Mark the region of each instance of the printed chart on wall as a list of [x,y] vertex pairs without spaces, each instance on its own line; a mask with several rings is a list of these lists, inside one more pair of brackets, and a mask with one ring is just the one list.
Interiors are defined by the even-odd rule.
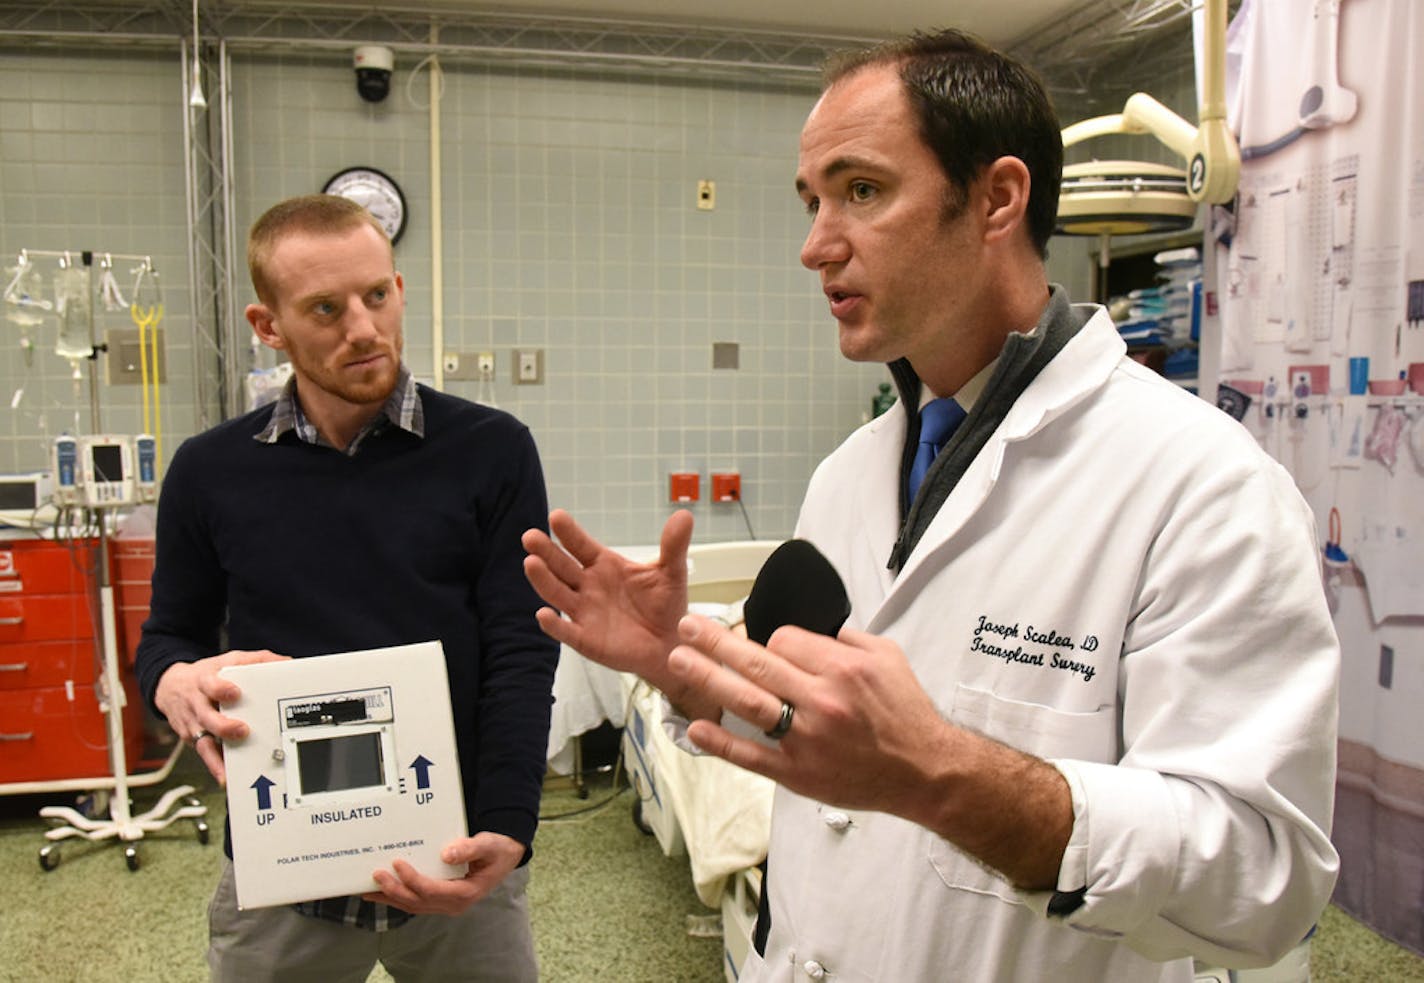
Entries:
[[1278,172],[1259,173],[1250,168],[1242,176],[1236,208],[1236,230],[1227,258],[1223,308],[1232,330],[1250,339],[1250,346],[1237,345],[1222,367],[1237,372],[1254,368],[1258,346],[1267,346],[1264,352],[1324,353],[1336,359],[1351,353],[1351,328],[1358,317],[1363,337],[1376,325],[1395,319],[1399,270],[1398,247],[1368,249],[1364,262],[1357,264],[1355,236],[1359,154],[1349,154],[1290,178]]

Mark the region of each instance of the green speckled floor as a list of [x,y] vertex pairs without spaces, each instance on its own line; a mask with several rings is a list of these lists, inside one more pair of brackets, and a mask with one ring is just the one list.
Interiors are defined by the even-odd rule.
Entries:
[[[66,796],[0,796],[0,981],[7,983],[65,983],[84,980],[177,983],[205,980],[206,906],[220,867],[224,798],[188,751],[164,788],[191,783],[209,809],[210,845],[200,845],[192,820],[181,820],[138,844],[140,870],[129,872],[120,845],[70,839],[61,843],[59,867],[44,873],[37,860],[46,824],[37,814],[41,805],[71,805]],[[655,839],[640,832],[631,820],[631,793],[625,790],[603,806],[566,819],[546,819],[537,835],[530,890],[532,916],[543,981],[558,983],[615,979],[623,983],[718,983],[723,980],[721,939],[688,936],[688,916],[715,915],[695,897],[686,860],[663,857]],[[572,789],[551,784],[542,807],[546,817],[583,810],[609,799],[607,780],[581,800]],[[134,812],[151,807],[160,793],[151,789],[134,789]],[[378,967],[371,981],[391,979]]]
[[[181,821],[139,844],[140,870],[128,872],[118,845],[65,841],[60,866],[46,874],[36,861],[45,826],[36,813],[46,803],[66,804],[64,798],[0,797],[0,981],[7,983],[66,983],[93,979],[172,983],[205,980],[206,904],[220,864],[223,797],[188,753],[168,784],[192,783],[208,806],[213,842],[201,846],[191,821]],[[626,791],[603,807],[572,818],[541,824],[530,890],[535,935],[544,980],[553,983],[617,980],[621,983],[717,983],[723,979],[720,939],[688,935],[688,916],[712,915],[695,897],[685,858],[670,859],[632,823],[630,796]],[[1333,907],[1326,912],[1311,951],[1313,983],[1424,983],[1424,960],[1380,938]],[[549,787],[542,807],[546,816],[583,809],[609,797],[606,783],[582,800],[567,788]],[[153,790],[138,789],[134,793],[136,811],[148,807],[158,796]],[[371,980],[390,980],[379,968]]]

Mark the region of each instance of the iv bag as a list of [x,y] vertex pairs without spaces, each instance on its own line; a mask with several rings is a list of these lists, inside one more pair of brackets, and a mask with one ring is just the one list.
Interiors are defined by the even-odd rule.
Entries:
[[45,312],[52,310],[51,302],[43,297],[43,280],[38,270],[22,261],[20,266],[5,268],[4,273],[9,285],[4,293],[5,313],[6,319],[24,328],[33,327],[43,322]]
[[90,357],[93,353],[92,326],[92,300],[90,296],[88,272],[82,268],[70,266],[60,269],[55,275],[56,310],[60,318],[60,329],[55,348],[56,355],[70,359]]

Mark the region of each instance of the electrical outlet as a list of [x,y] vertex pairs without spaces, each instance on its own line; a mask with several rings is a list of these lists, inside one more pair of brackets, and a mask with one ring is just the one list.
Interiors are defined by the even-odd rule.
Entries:
[[1312,394],[1312,377],[1309,371],[1300,370],[1292,372],[1292,398],[1294,414],[1297,419],[1305,419],[1309,413],[1308,399]]
[[689,503],[698,501],[700,496],[700,476],[698,472],[692,472],[682,471],[669,473],[669,500],[674,503]]
[[715,210],[715,195],[716,191],[715,182],[710,180],[698,180],[696,204],[699,210]]
[[740,472],[732,471],[726,472],[713,472],[711,476],[712,496],[712,501],[722,503],[740,501],[741,495]]
[[541,349],[522,349],[515,351],[514,366],[514,380],[516,384],[543,384],[543,354]]
[[442,356],[442,364],[444,379],[452,381],[489,381],[494,379],[494,354],[490,352],[471,352],[446,350]]

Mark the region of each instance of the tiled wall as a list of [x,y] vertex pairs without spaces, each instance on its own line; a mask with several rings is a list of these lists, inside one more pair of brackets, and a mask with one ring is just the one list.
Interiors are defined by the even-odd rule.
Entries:
[[[694,507],[700,540],[740,538],[752,527],[759,537],[789,536],[804,486],[815,463],[861,421],[885,369],[842,361],[816,280],[796,259],[807,221],[792,188],[797,130],[815,95],[807,89],[446,65],[442,108],[444,349],[496,351],[496,383],[448,382],[451,392],[495,403],[529,423],[543,454],[552,504],[569,508],[611,542],[649,542],[668,513],[666,472],[684,468],[704,474],[704,499]],[[153,254],[163,273],[170,380],[163,397],[168,446],[194,429],[182,180],[182,90],[176,61],[153,56],[7,53],[0,63],[0,258],[24,248],[100,248]],[[279,197],[315,190],[341,167],[366,163],[398,177],[410,202],[411,222],[396,252],[408,286],[407,361],[421,379],[433,376],[428,77],[399,64],[391,96],[376,106],[359,100],[345,60],[267,54],[233,57],[235,219],[241,229]],[[41,348],[26,367],[9,324],[0,362],[2,395],[25,389],[0,436],[0,470],[42,467],[48,434],[88,426],[87,392],[74,393],[67,363]],[[138,430],[137,390],[100,386],[106,429]],[[711,471],[739,469],[746,509],[706,502]],[[544,350],[544,385],[514,386],[510,360],[515,346]],[[715,342],[739,344],[739,369],[711,369]],[[695,208],[696,182],[717,181],[717,208],[709,213]],[[127,326],[127,313],[100,317]]]
[[[167,382],[160,395],[163,417],[176,432],[190,432],[194,416],[190,310],[187,263],[180,72],[175,59],[143,54],[115,56],[87,52],[67,55],[0,49],[0,274],[8,285],[20,250],[68,251],[81,267],[83,249],[152,257],[161,294],[143,293],[144,307],[164,305],[159,329],[167,336]],[[97,367],[99,429],[135,433],[142,427],[140,386],[108,386],[104,362],[85,362],[76,367],[53,353],[59,329],[55,317],[27,333],[7,316],[0,326],[0,471],[37,470],[46,467],[49,438],[60,433],[94,432],[89,372]],[[110,311],[95,303],[95,335],[102,341],[110,329],[134,329],[129,309]],[[127,301],[135,278],[133,260],[117,260],[112,269]],[[59,261],[45,256],[34,261],[49,289]],[[96,282],[102,257],[92,265]]]
[[[814,276],[796,258],[808,223],[792,187],[799,127],[816,94],[796,87],[447,63],[441,105],[444,350],[496,352],[496,383],[446,382],[446,390],[506,408],[530,425],[544,458],[551,503],[570,509],[609,542],[651,542],[668,512],[667,472],[686,469],[703,475],[703,500],[694,506],[700,540],[788,536],[813,466],[864,419],[885,368],[844,362]],[[195,376],[218,374],[196,344],[188,287],[183,168],[185,97],[176,53],[5,49],[0,60],[0,261],[10,267],[20,249],[91,249],[151,255],[161,274],[168,381],[161,392],[165,451],[198,427]],[[434,376],[431,232],[429,73],[401,57],[388,100],[374,105],[359,100],[346,56],[248,52],[232,58],[234,218],[239,231],[280,197],[313,191],[343,166],[374,165],[401,181],[412,215],[396,256],[407,283],[407,361],[422,380]],[[33,354],[21,352],[18,327],[7,320],[0,335],[0,397],[12,406],[0,425],[0,471],[43,468],[53,434],[92,430],[88,383],[52,352],[54,325],[37,330]],[[142,424],[139,387],[107,385],[100,363],[101,428],[136,433]],[[1086,281],[1083,244],[1070,240],[1054,244],[1051,274],[1075,288]],[[516,347],[543,350],[545,381],[539,386],[514,386],[511,361]],[[707,502],[711,471],[740,470],[745,508]],[[712,369],[713,344],[739,345],[738,369]],[[131,326],[129,312],[98,309],[97,330]],[[695,208],[697,181],[716,181],[716,210]],[[239,245],[237,316],[249,296]],[[119,282],[132,282],[131,263],[123,263]],[[200,127],[211,110],[190,113]],[[251,359],[246,346],[229,357]]]

